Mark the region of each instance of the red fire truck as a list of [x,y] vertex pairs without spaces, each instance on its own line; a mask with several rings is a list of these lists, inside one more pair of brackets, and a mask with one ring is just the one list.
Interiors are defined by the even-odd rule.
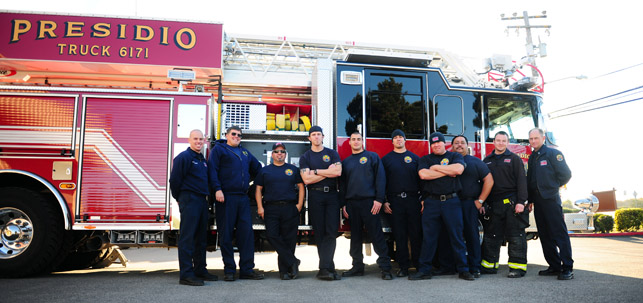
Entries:
[[[355,43],[256,37],[224,34],[221,24],[178,21],[130,19],[119,17],[75,16],[0,11],[0,160],[0,275],[17,277],[58,270],[107,266],[118,259],[127,262],[118,247],[174,247],[178,233],[178,207],[169,192],[168,179],[173,156],[186,149],[189,130],[200,129],[212,140],[219,139],[228,126],[239,125],[244,129],[243,145],[265,164],[270,158],[270,147],[275,141],[288,144],[288,161],[297,165],[300,155],[309,148],[307,128],[313,123],[325,128],[325,145],[337,149],[343,159],[351,152],[346,138],[356,128],[364,134],[366,148],[383,156],[392,149],[390,132],[398,127],[406,132],[408,148],[420,156],[429,153],[428,134],[437,130],[448,136],[463,134],[469,138],[471,153],[481,158],[492,151],[491,138],[499,129],[510,133],[511,149],[526,160],[529,154],[527,130],[544,124],[540,110],[541,94],[507,89],[508,82],[485,82],[450,53],[437,49],[397,48]],[[299,228],[304,242],[311,230],[305,211]],[[257,247],[261,249],[264,226],[256,215]],[[209,244],[216,249],[216,226],[212,223]]]

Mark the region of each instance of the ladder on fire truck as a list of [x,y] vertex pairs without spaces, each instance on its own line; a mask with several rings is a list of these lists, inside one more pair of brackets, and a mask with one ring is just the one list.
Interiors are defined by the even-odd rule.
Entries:
[[375,44],[365,44],[352,41],[341,42],[280,37],[272,38],[260,36],[225,34],[223,52],[223,64],[226,71],[226,82],[241,83],[258,83],[309,86],[312,72],[319,59],[343,60],[347,54],[354,51],[414,55],[429,58],[426,66],[440,68],[449,82],[454,85],[475,86],[485,86],[481,81],[479,76],[456,55],[442,49],[411,47],[390,46]]

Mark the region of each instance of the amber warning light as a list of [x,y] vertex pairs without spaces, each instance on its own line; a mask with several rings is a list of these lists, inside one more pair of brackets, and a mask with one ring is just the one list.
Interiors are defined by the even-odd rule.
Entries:
[[59,186],[60,189],[65,190],[72,190],[76,188],[76,184],[74,183],[60,183]]

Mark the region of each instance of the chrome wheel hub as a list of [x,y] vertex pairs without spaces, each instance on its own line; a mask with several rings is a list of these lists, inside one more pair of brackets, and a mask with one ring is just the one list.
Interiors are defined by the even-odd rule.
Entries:
[[33,227],[31,221],[27,215],[19,209],[11,208],[2,208],[0,211],[0,259],[8,259],[16,257],[26,250],[30,244],[33,236]]

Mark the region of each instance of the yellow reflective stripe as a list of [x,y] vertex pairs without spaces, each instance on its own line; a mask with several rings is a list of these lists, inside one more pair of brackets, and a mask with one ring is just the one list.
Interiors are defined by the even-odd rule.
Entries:
[[508,199],[504,199],[503,202],[503,204],[511,204],[511,201]]
[[483,259],[481,262],[481,266],[482,266],[489,269],[497,269],[499,265],[498,263],[490,263]]
[[511,263],[510,261],[508,264],[509,268],[514,269],[520,269],[526,271],[527,269],[527,264]]

